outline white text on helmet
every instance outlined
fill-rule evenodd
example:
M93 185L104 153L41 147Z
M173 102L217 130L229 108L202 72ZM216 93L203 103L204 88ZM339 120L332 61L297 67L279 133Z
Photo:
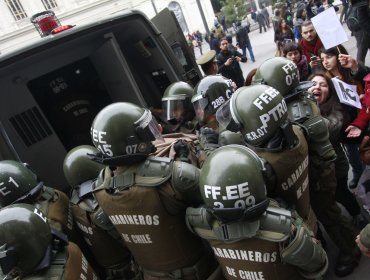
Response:
M251 195L250 190L248 186L248 181L240 184L227 186L224 187L225 191L225 195L221 195L221 186L216 186L204 185L204 189L205 197L208 198L212 195L212 199L225 201L230 200L236 200L233 207L243 208L247 206L255 205L255 197ZM224 207L223 203L217 200L214 204L215 207L222 208ZM240 199L242 198L247 198L244 200Z
M246 136L248 140L252 141L264 136L267 132L268 125L271 120L275 121L273 122L278 122L284 115L287 111L287 107L285 101L283 100L279 103L273 108L266 113L260 116L260 119L262 124L260 128L256 129L256 131L252 131L248 133L246 133Z
M215 109L222 105L225 101L226 100L222 97L224 96L221 96L219 97L213 101L211 102L214 109Z
M113 156L113 153L111 149L111 145L107 144L107 141L105 140L104 139L107 133L104 131L99 131L95 129L91 129L91 133L93 141L96 147L104 154L109 156Z
M47 219L44 215L39 209L35 208L34 210L34 214L35 214L41 218L45 223L47 223Z
M287 86L293 85L292 84L295 79L299 79L298 75L297 67L291 60L289 63L285 64L282 68L286 74L285 81Z
M258 109L263 110L263 104L270 104L268 103L280 93L275 89L271 87L270 87L267 89L254 100L253 103Z
M11 190L10 190L5 187L1 187L3 188L0 188L0 194L5 197L6 196L11 193ZM11 177L9 177L8 183L13 183L15 187L19 188L19 186L17 182ZM4 183L4 182L0 182L0 187L5 184Z

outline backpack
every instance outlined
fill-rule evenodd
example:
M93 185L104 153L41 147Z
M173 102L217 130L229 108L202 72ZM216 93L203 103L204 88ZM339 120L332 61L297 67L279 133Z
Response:
M367 2L357 3L354 5L350 5L349 9L348 10L346 22L347 26L351 32L356 32L361 30L361 27L358 16L358 12L360 8L366 6L368 9L368 2L366 1Z

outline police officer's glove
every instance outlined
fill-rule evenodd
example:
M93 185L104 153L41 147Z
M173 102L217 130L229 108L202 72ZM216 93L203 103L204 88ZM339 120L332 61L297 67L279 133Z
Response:
M207 127L203 127L200 129L199 138L200 143L204 150L209 151L211 151L217 149L219 146L218 140L219 136L219 133L212 129Z
M181 139L180 139L173 146L176 153L175 160L177 160L185 162L189 162L188 156L189 154L189 148L188 144L185 140Z

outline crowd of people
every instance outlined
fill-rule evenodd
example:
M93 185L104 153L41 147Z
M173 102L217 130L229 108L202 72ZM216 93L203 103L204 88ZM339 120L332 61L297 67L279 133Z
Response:
M370 70L360 59L350 56L342 45L325 49L308 16L307 8L317 3L297 3L297 11L293 16L289 4L276 10L270 22L267 10L256 13L265 16L259 31L273 24L277 54L244 76L239 64L247 62L247 49L252 63L255 59L248 35L249 27L237 22L235 26L236 47L225 32L224 26L217 22L210 36L211 49L196 59L205 76L194 87L183 81L174 82L167 87L162 98L162 107L156 111L128 102L116 102L105 107L95 117L90 130L92 145L80 145L68 151L61 168L71 189L69 195L45 185L29 165L13 160L0 161L0 265L3 279L108 279L183 280L243 279L326 279L329 263L323 229L338 248L338 255L334 264L334 272L339 277L350 275L358 266L362 253L370 258L370 224L366 224L361 211L366 202L356 198L356 190L369 190L370 140L368 135L370 96ZM342 103L332 78L354 86L361 108ZM186 36L193 47L204 39L199 31ZM349 215L344 215L337 202L341 203ZM351 165L352 181L348 178Z

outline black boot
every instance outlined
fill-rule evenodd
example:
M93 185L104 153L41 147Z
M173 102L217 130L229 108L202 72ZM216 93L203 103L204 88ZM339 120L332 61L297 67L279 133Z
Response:
M358 266L360 258L361 258L361 253L358 247L357 246L353 249L353 253L349 254L344 253L340 252L337 258L335 266L335 272L336 276L340 277L344 277L352 273L357 266Z

